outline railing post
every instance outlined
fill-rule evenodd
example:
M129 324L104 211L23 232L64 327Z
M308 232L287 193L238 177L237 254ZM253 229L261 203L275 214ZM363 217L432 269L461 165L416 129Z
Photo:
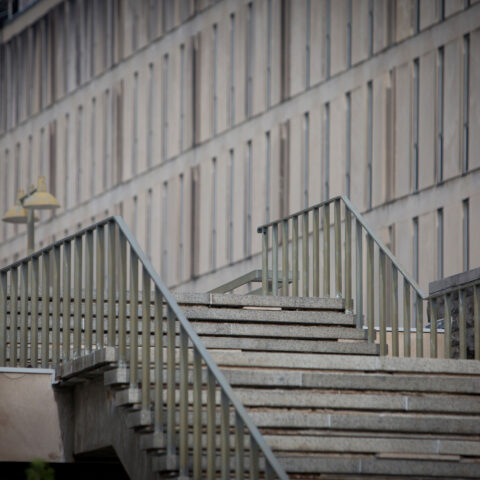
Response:
M252 436L250 436L250 474L249 478L253 480L258 480L260 476L259 469L259 450L258 446ZM227 476L222 478L229 478Z
M313 212L313 296L318 297L320 296L320 280L319 265L319 230L320 226L319 219L319 208L315 208Z
M288 230L289 232L288 224L288 220L284 220L282 223L282 295L288 296L289 290L289 268L288 255L289 247Z
M386 314L385 303L386 293L385 270L385 256L384 252L380 250L379 253L379 314L380 336L380 355L385 356L387 353L386 330Z
M20 300L21 322L20 326L21 330L20 338L20 367L27 367L28 334L28 264L25 262L21 264L20 271Z
M82 236L75 236L74 245L74 330L73 334L74 340L74 358L80 357L81 353L81 338L82 328L81 321L82 299Z
M325 297L330 297L330 204L328 203L323 206L323 241L324 239L323 248L323 262L324 266L323 293Z
M62 323L63 321L62 330L62 353L63 361L70 359L70 341L71 319L71 241L66 241L63 246L63 314ZM38 259L37 261L37 267L33 263L33 278L35 278L35 271L38 271ZM34 285L38 284L34 280ZM32 309L32 317L33 315L33 307Z
M167 308L167 456L172 457L176 456L175 439L175 433L176 429L175 420L176 414L175 391L175 371L176 367L175 356L175 318L174 313L169 305ZM145 328L143 324L141 328Z
M41 350L42 368L48 368L49 358L49 305L50 301L49 282L49 251L44 251L42 255L42 337Z
M9 359L10 357L9 365L13 367L17 367L17 329L18 307L18 272L16 266L11 270L10 279L10 342Z
M236 480L245 480L244 454L244 426L242 420L236 412L235 417L235 450L236 454L235 469L235 476Z
M202 421L201 417L202 403L202 360L201 355L198 350L194 347L193 368L194 373L193 392L193 480L201 480L202 476L202 467L201 463L202 459Z
M274 224L272 228L273 232L272 241L272 276L273 274L272 281L272 295L278 296L278 224Z
M143 289L142 300L142 334L141 359L142 363L141 367L142 377L142 410L149 410L150 406L150 278L145 268L142 268L142 285ZM170 342L170 337L171 333L169 330L169 352L171 347ZM173 317L171 322L174 322ZM169 402L169 408L171 405Z
M6 333L7 315L7 272L0 272L0 367L6 366L6 343L7 337Z
M292 276L292 296L298 296L298 278L299 274L298 257L298 239L299 235L298 228L298 216L294 216L292 222L292 271L293 269Z
M437 358L437 323L438 303L437 299L429 299L430 323L431 327L430 332L430 358Z
M404 278L403 291L403 300L404 330L404 356L408 358L411 356L411 313L410 290L410 286L406 278Z
M302 217L302 281L302 293L305 298L309 296L309 239L309 229L308 212L305 212Z
M52 333L53 339L52 346L52 361L53 365L56 365L60 357L60 279L61 273L60 250L60 246L54 246L52 253L53 253L53 274L52 285L53 304Z
M376 334L375 335L374 320L374 245L373 238L369 235L367 235L367 316L368 334L368 338L369 342L374 342Z
M391 306L392 310L392 356L399 356L399 338L398 305L398 271L395 265L391 264L392 286L392 302Z
M92 333L93 311L93 230L88 230L85 235L85 310L85 353L87 354L92 351Z
M207 480L213 480L216 478L215 457L215 442L216 424L215 420L216 412L215 385L215 379L213 375L207 367Z
M458 292L459 312L458 316L459 334L459 359L467 359L467 343L466 317L465 312L466 300L465 289L461 288Z
M268 237L268 227L264 227L262 231L262 295L268 295Z
M423 300L417 292L416 297L416 357L423 357Z
M221 396L221 478L226 479L230 478L230 412L228 399L222 391Z
M363 328L363 257L363 246L362 227L361 223L357 218L356 223L356 324L357 328Z
M353 312L352 297L352 251L351 222L351 214L346 205L345 206L345 273L345 307L347 312Z
M164 422L163 417L163 308L162 295L159 289L155 287L155 329L154 327L155 343L154 357L155 365L155 380L154 403L154 426L155 432L163 432L163 426ZM137 323L133 336L138 337L138 318L136 323ZM137 342L135 342L135 348L137 351ZM135 352L135 361L137 357L137 352ZM135 368L137 368L137 362L135 362ZM138 305L134 307L138 310ZM136 256L135 258L135 264L137 261ZM135 386L136 384L136 377L135 380Z
M451 297L448 293L444 295L444 346L445 358L451 358Z
M109 221L108 226L108 303L108 322L107 341L108 346L114 347L115 343L116 331L115 326L116 310L115 287L115 229L116 231L115 223Z
M473 285L474 318L474 357L476 360L480 360L480 284Z
M179 441L179 474L180 478L188 478L188 336L182 325L180 327L180 399L179 404L180 410Z
M127 255L126 240L123 234L120 232L119 239L119 263L118 268L119 272L118 299L118 332L119 354L119 365L126 365L126 292L127 286L126 282L127 272Z
M138 387L138 338L139 334L138 323L138 259L133 249L130 249L130 326L130 388L134 388ZM160 317L161 322L162 317Z
M96 228L96 342L97 348L103 348L104 344L104 333L105 329L104 314L104 270L105 254L104 231L104 226L101 225Z
M31 364L33 368L36 368L38 364L38 319L39 281L39 264L38 257L34 256L31 260L32 263L31 268L31 316L30 314L31 323L30 327L31 331Z
M335 293L337 298L342 298L342 270L341 247L341 210L340 199L336 199L334 205L334 224L335 246L335 285L336 291Z

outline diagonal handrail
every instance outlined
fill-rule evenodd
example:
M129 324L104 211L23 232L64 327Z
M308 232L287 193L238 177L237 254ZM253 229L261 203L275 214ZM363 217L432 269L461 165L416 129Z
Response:
M166 436L167 468L178 469L181 476L189 476L191 462L194 479L202 476L202 380L202 369L206 373L207 409L207 476L212 479L216 474L216 454L220 455L222 476L228 476L230 471L230 414L233 409L235 458L234 467L238 478L243 478L245 467L245 431L249 437L250 478L259 478L261 467L260 456L264 457L264 478L288 479L287 475L221 371L122 218L114 216L96 223L62 239L0 270L0 366L7 365L7 344L9 366L27 366L27 362L44 366L62 364L105 345L118 347L120 365L126 365L130 361L130 386L141 389L142 409L149 411L153 403L154 433ZM193 382L193 457L188 446L188 390ZM220 452L216 446L216 387L220 390L221 443ZM153 335L155 392L152 402L149 389L151 339ZM127 323L127 279L130 280L130 309ZM143 285L143 295L140 303L138 288L139 268ZM163 344L163 320L166 316L167 344ZM193 368L188 361L189 345L193 352ZM179 407L174 399L177 385L180 391ZM179 347L175 345L177 323L179 332ZM180 379L176 378L177 358L180 370ZM164 392L164 370L166 370L166 392ZM174 413L179 410L179 425ZM139 339L141 339L140 358L138 352ZM70 321L73 306L73 329ZM73 277L73 299L70 289ZM20 290L17 285L20 271ZM131 343L127 355L127 341ZM136 372L140 366L140 380ZM47 334L52 329L52 340ZM106 305L107 325L104 318ZM152 331L152 305L154 310Z

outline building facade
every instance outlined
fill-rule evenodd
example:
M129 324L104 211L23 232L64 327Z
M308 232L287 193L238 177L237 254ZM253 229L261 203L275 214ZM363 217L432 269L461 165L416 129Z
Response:
M168 286L179 289L204 291L260 266L261 240L256 227L338 194L346 194L425 290L429 281L480 266L480 252L475 241L480 230L480 114L480 2L459 0L82 0L44 0L24 2L0 1L3 17L0 33L0 211L5 212L15 201L17 189L25 188L43 174L62 208L53 213L41 213L36 233L37 246L42 246L112 214L122 215ZM0 264L5 265L24 255L26 242L24 226L0 225Z

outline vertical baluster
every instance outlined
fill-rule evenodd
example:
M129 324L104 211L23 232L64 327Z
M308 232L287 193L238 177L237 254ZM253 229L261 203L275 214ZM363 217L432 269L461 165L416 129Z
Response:
M458 293L459 311L458 317L459 331L459 359L467 359L467 343L466 317L465 312L466 306L465 289L460 289Z
M275 475L273 469L270 464L266 461L266 466L265 479L268 480L273 480L275 479Z
M445 294L444 297L444 350L446 359L451 359L451 303L450 298L451 300L450 294Z
M480 360L480 284L478 284L473 286L473 291L474 313L474 356L475 360Z
M319 209L315 208L313 211L313 297L320 297L319 266Z
M399 356L399 344L398 305L398 271L396 267L391 263L392 287L392 356Z
M294 216L292 222L292 271L293 269L292 276L292 296L298 296L298 278L299 274L298 257L298 216Z
M345 205L345 274L345 306L347 312L352 312L353 308L352 301L352 250L351 242L352 244L351 227L351 213Z
M60 283L61 269L60 246L58 245L53 248L53 269L52 290L53 307L52 311L53 315L52 322L52 359L53 365L56 365L60 357Z
M39 272L38 261L38 257L31 257L31 313L30 317L31 353L30 355L32 368L36 368L38 364L38 293Z
M138 388L138 337L139 333L138 324L138 260L133 248L130 251L130 388ZM157 314L157 305L155 311Z
M215 379L212 373L207 369L207 476L208 480L212 480L216 478L215 457L215 439L216 429L215 420L216 410L215 387Z
M49 361L49 307L50 303L49 280L49 252L47 251L42 254L42 333L41 348L42 368L47 368Z
M108 225L108 299L108 325L107 338L108 346L115 346L116 331L115 327L116 311L115 286L115 223L111 222Z
M142 410L150 410L150 278L145 268L142 268L142 284L143 288L142 305L142 335L141 358L142 386ZM172 313L172 321L174 324L173 313Z
M323 208L323 238L324 242L323 247L323 254L324 274L323 290L325 298L330 296L330 204L326 204Z
M268 295L268 242L268 227L264 227L262 231L262 295Z
M230 477L230 415L229 402L227 397L222 390L221 397L221 476L222 480L228 480Z
M25 262L20 265L20 304L21 320L20 327L21 331L20 336L20 367L27 367L28 334L28 263Z
M356 322L357 328L362 328L363 324L363 271L362 267L363 265L363 247L362 226L360 221L356 219L356 318Z
M416 357L423 357L423 301L420 295L416 294L416 322L417 320L416 327L416 348L417 352Z
M245 480L244 454L244 427L243 422L237 412L235 414L235 452L236 456L235 461L235 475L236 480Z
M335 247L335 293L337 298L342 298L342 272L341 249L341 218L340 199L336 199L334 205L334 225Z
M309 296L309 249L308 245L309 241L309 229L308 212L304 212L302 216L302 280L302 293L304 297Z
M195 347L194 350L194 363L193 367L194 373L193 408L193 480L201 480L202 476L202 468L201 464L202 456L202 422L201 418L202 402L202 388L201 355Z
M369 235L367 235L367 316L368 334L368 338L369 342L374 342L376 334L375 335L374 320L374 245L373 238Z
M175 413L176 415L175 401L175 320L174 314L169 305L167 308L167 454L170 456L175 456L176 452L175 447Z
M250 436L250 473L249 478L252 480L258 480L260 475L259 472L259 448L255 440L251 434Z
M386 290L385 267L385 254L381 249L379 252L379 311L380 337L380 355L387 355L386 329L386 311L385 306Z
M81 356L81 344L82 322L82 236L76 236L74 240L74 315L74 330L73 334L74 342L74 358L77 358Z
M284 220L282 223L282 285L282 295L288 296L289 290L289 270L288 253L289 247L288 230L289 232L288 224L288 220Z
M17 328L18 306L18 271L16 266L11 270L10 285L10 347L9 356L10 360L9 365L13 367L17 367Z
M96 340L97 348L103 349L104 343L104 332L105 328L104 321L104 264L105 260L104 227L99 225L96 230L96 311Z
M404 356L408 358L411 356L411 317L410 286L406 278L404 278L403 289L403 305L404 327Z
M6 328L7 322L7 272L3 270L0 274L0 367L6 367L6 354L7 332Z
M163 356L163 309L162 296L160 291L157 287L155 290L155 328L154 326L155 344L154 358L155 364L155 379L154 402L154 422L155 432L163 432ZM133 336L137 338L138 332L138 325L136 325ZM137 342L135 342L135 350L137 350ZM136 310L139 307L135 306ZM137 356L135 353L135 360ZM137 261L135 257L135 263Z
M273 228L272 244L272 276L273 274L272 283L272 295L278 296L278 264L278 224L274 224L272 228Z
M180 421L179 444L179 463L180 467L179 471L180 477L188 478L188 336L183 326L180 326Z
M124 235L120 232L119 237L119 283L118 288L119 292L118 321L118 331L119 353L119 363L123 366L126 362L126 297L127 257L126 240ZM148 304L148 313L150 310L150 304Z
M70 357L70 341L71 319L71 241L66 241L63 246L63 314L62 349L63 353L62 356L63 360L68 360ZM33 272L33 279L35 276L35 270L38 270L38 265L36 269L34 263ZM32 318L33 316L33 304L32 306Z
M431 318L430 346L430 358L437 358L437 329L438 307L438 302L436 298L429 300L429 307Z
M85 311L85 353L87 354L92 351L92 329L93 307L93 230L88 230L85 236Z

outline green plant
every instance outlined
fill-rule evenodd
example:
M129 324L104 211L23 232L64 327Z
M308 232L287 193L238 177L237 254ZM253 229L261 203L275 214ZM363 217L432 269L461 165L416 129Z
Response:
M53 468L50 467L49 464L42 460L36 459L31 462L29 466L26 470L27 480L54 480L55 477Z

